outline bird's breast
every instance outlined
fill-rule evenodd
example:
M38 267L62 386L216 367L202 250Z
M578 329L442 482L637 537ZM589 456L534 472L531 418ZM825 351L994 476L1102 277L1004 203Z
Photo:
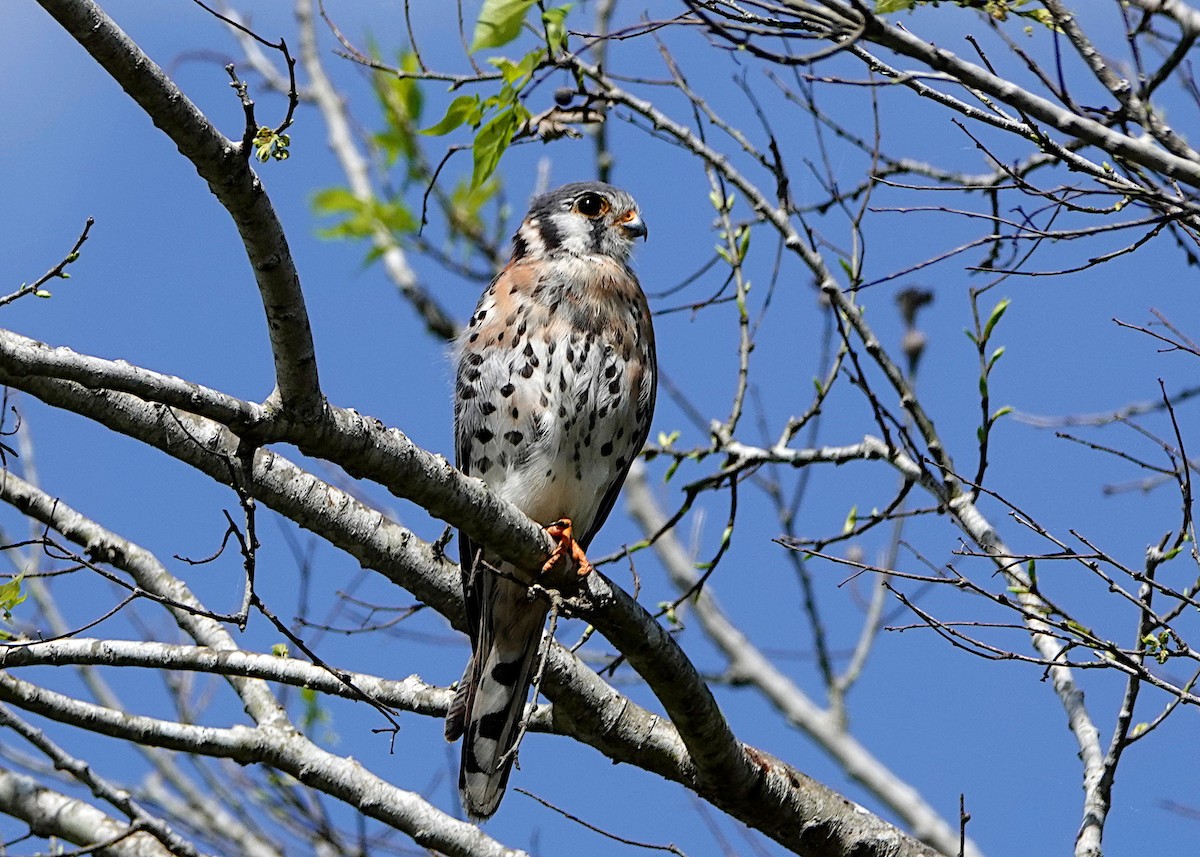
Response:
M524 289L497 289L481 303L471 330L478 335L464 346L459 365L458 437L461 465L541 524L570 516L579 535L589 532L605 494L639 450L640 427L650 419L653 343L645 301L635 283L632 295L610 290L607 300L583 293L558 277L516 283Z

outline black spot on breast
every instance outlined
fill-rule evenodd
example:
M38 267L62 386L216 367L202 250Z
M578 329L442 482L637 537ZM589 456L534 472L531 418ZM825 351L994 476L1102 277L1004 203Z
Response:
M483 355L476 353L468 353L465 358L466 363L472 366L477 366L481 364L484 359Z
M475 388L471 386L463 385L459 388L459 395L462 400L467 400L475 397L477 393Z
M548 341L548 354L552 355L556 352L557 343L556 341Z
M525 347L522 353L527 357L531 357L534 353L532 342L527 342ZM523 332L523 326L522 329L517 332L519 336Z
M606 378L611 379L616 375L617 371L617 367L615 363L613 364L609 364L606 368L604 374Z
M513 419L519 419L519 409L515 407L511 411L511 415Z
M620 391L620 379L615 379L609 383L608 388L609 392L614 395L618 394Z
M476 332L470 335L467 342L474 343L478 338L480 333Z
M527 379L531 377L533 373L534 369L533 364L528 363L524 366L523 366L519 373L521 376Z
M627 463L627 458L623 455L618 457L616 461L616 466L618 470L624 469Z
M489 415L495 412L497 409L493 403L487 401L480 403L479 408L480 412L485 415Z
M515 430L507 432L504 436L504 439L514 446L518 445L523 442L524 436L522 432Z
M464 377L469 381L475 381L480 378L481 372L478 368L470 367L464 373Z
M503 341L505 336L505 331L501 330L497 335L496 340L498 343Z
M480 474L485 474L490 468L492 463L490 459L486 456L477 460L475 467Z
M600 451L602 456L607 457L611 455L613 451L613 445L612 441L608 441L600 447Z
M526 333L527 329L528 321L527 317L523 317L519 326L518 325L517 334L518 337L522 336Z
M567 413L565 405L560 403L558 410L558 416L560 419L566 417Z
M501 387L499 391L502 397L508 398L514 391L516 389L512 383L508 383Z
M481 428L475 432L474 437L482 443L488 443L494 436L493 432L486 428Z

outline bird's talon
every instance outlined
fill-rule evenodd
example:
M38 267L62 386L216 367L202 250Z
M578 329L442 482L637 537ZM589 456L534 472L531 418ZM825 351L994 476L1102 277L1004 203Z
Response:
M571 519L564 518L554 522L545 528L547 532L556 542L556 546L542 568L541 573L546 575L568 556L576 563L578 576L582 578L593 571L593 566L587 558L583 550L573 538Z

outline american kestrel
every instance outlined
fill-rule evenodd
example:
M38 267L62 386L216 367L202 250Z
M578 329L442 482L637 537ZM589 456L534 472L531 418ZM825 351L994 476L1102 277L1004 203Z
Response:
M456 465L546 527L559 543L547 569L568 554L583 574L591 568L582 554L610 512L631 464L646 440L657 393L654 338L648 304L628 261L634 239L648 235L636 202L628 193L602 182L568 184L535 199L514 237L512 257L485 292L459 341L455 406ZM464 809L474 819L491 817L501 800L514 758L516 740L548 609L513 578L514 569L460 533L460 559L472 655L445 723L448 741L464 735L459 784Z

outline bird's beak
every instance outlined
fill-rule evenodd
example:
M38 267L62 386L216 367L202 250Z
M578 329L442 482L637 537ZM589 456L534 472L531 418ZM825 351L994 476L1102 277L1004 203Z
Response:
M646 239L648 236L648 228L637 212L631 209L617 221L626 237L631 239L638 238Z

